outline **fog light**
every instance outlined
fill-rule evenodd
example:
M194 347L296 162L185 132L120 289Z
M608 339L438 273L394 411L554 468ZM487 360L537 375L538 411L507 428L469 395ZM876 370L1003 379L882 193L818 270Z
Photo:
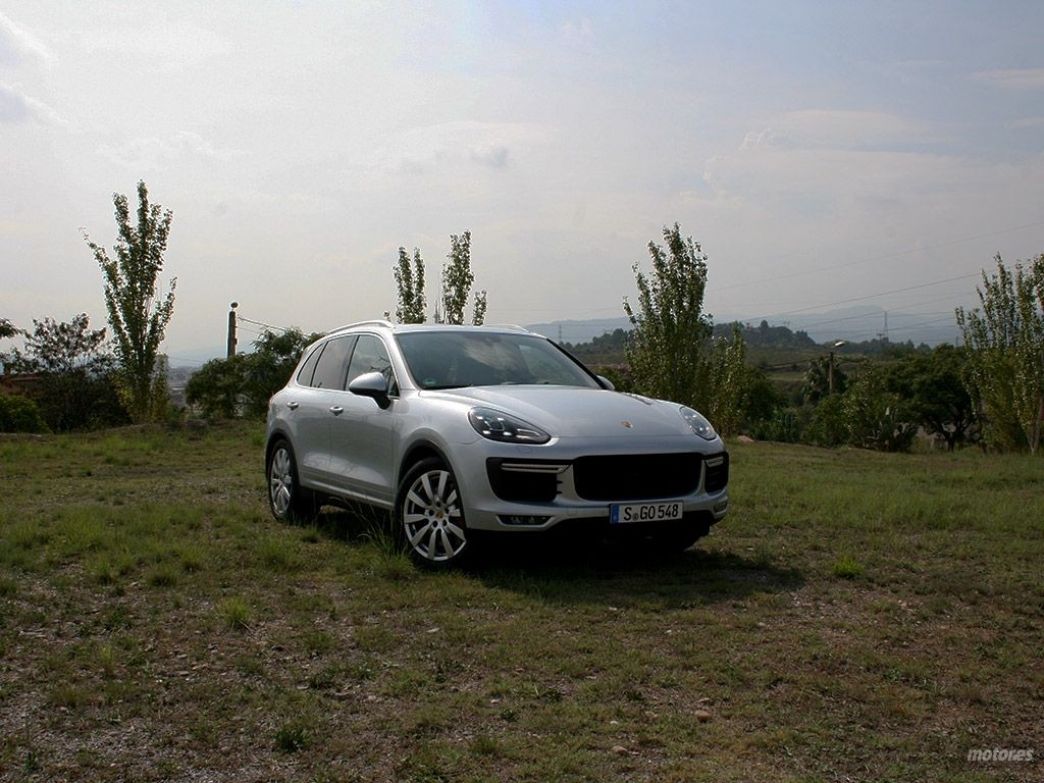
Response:
M728 507L728 501L726 500L721 502L720 502L713 507L713 513L721 513L725 511Z
M550 516L527 515L500 515L499 520L504 524L515 526L537 526L542 525L550 519Z

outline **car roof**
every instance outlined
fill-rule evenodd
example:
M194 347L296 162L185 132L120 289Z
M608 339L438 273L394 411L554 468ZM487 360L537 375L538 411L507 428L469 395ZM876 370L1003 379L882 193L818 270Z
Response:
M436 324L395 324L385 320L369 320L348 324L332 330L323 336L329 336L340 333L361 330L371 329L399 334L406 333L429 332L503 333L509 333L542 336L516 325L484 325L480 326L468 325Z

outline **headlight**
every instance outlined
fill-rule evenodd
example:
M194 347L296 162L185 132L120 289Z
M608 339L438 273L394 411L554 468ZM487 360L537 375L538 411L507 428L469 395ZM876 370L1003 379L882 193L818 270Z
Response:
M686 422L695 434L707 440L713 440L718 436L710 422L696 410L682 406L679 411L682 417Z
M549 435L533 425L509 414L489 408L478 407L470 410L468 416L470 423L477 432L484 437L495 441L524 443L529 444L540 444L547 443L550 439Z

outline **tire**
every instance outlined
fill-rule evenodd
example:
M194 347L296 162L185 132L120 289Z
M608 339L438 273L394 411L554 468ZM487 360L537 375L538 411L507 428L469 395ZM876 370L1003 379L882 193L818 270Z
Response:
M427 458L413 465L401 481L395 507L395 517L397 532L404 547L417 564L430 568L446 568L461 565L474 551L474 541L466 526L458 486L450 468L440 458Z
M269 506L273 516L278 520L296 523L307 523L315 520L318 512L318 505L314 493L300 486L294 452L288 441L279 438L270 448L266 467Z

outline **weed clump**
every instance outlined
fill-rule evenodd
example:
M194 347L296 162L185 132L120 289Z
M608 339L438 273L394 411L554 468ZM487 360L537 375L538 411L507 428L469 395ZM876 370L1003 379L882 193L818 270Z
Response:
M275 748L284 753L295 753L305 749L311 744L311 737L307 726L302 721L293 721L283 725L275 734Z
M833 567L833 575L839 578L851 580L855 579L863 574L863 566L857 561L849 555L845 555L836 561Z
M249 606L244 599L237 597L231 597L221 602L218 607L218 612L224 623L230 629L240 631L249 629L251 625L252 614Z

